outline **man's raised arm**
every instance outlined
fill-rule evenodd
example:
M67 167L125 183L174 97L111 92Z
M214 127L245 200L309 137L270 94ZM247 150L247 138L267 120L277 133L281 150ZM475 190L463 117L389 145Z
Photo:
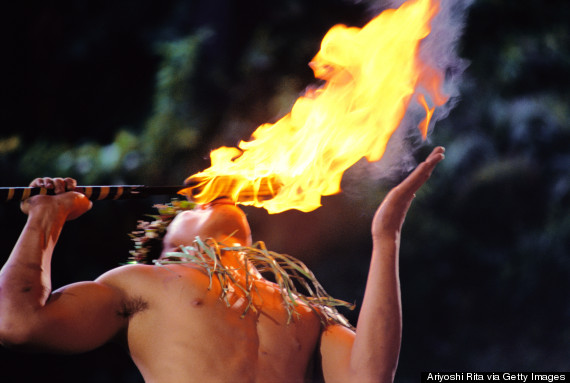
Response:
M22 211L28 215L28 220L9 258L0 272L0 344L8 346L24 346L66 352L78 352L88 350L103 344L113 336L123 324L116 313L121 301L120 293L111 287L95 282L84 282L68 286L52 294L50 271L52 254L64 224L68 220L75 219L90 209L91 203L81 194L64 190L75 187L75 179L41 178L33 181L31 186L42 186L55 189L56 196L35 196L22 203Z
M407 178L389 192L375 214L372 225L373 250L370 268L363 302L355 334L339 326L331 326L324 331L321 342L321 352L325 382L392 382L396 371L400 349L402 326L400 288L398 270L398 263L401 229L407 212L417 190L427 181L436 165L445 157L443 147L437 147Z

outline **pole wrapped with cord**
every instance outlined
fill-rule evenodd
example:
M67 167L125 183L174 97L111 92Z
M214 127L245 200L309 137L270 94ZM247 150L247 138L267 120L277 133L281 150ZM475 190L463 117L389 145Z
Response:
M184 185L164 186L124 185L92 186L77 186L72 190L83 194L92 201L145 198L156 195L174 195L179 194L195 201L195 197L202 192L206 184L202 178L194 177L186 180ZM236 195L233 191L238 180L230 176L216 176L217 185L221 186L221 190L211 196L211 200L198 202L205 203L220 198L229 198L238 203L246 204L255 199L261 200L273 198L281 186L266 181L261 183L261 189L255 190L251 187L246 187ZM36 195L54 195L54 189L49 189L42 187L0 187L0 202L21 201Z
M144 198L155 195L174 195L189 187L188 185L165 186L124 185L110 185L108 186L78 186L72 190L83 194L89 199L93 201ZM0 201L22 201L36 195L53 195L55 190L41 187L0 187Z

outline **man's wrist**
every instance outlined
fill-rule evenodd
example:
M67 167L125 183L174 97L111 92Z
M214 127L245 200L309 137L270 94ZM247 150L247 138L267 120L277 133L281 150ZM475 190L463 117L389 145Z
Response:
M386 230L376 233L372 233L372 238L373 244L395 243L399 243L401 236L401 231L399 230Z
M62 208L60 201L51 196L47 196L39 195L40 196L35 196L24 202L26 205L22 210L33 220L40 218L47 218L53 221L60 219L65 221L67 215Z

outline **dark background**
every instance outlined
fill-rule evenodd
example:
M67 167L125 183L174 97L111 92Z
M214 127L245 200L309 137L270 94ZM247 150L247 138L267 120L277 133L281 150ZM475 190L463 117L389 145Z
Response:
M445 145L448 155L414 203L403 233L401 274L404 315L404 337L396 382L418 382L421 371L570 371L570 105L570 4L565 0L476 0L465 15L465 27L456 50L469 64L460 83L460 99L448 118L438 122L425 145L413 152L419 160L435 145ZM221 145L233 145L246 138L258 125L284 114L302 90L314 80L307 64L318 50L321 37L336 23L363 26L372 16L373 1L314 0L248 1L120 0L115 2L76 0L34 2L3 7L2 42L0 162L2 186L27 185L32 178L44 175L75 176L81 184L174 184L209 165L208 152ZM331 294L360 304L370 255L369 225L373 212L391 183L384 181L365 188L349 184L347 193L323 199L323 207L309 214L288 212L270 217L259 209L246 208L256 240L265 240L270 249L294 255L309 264ZM127 234L159 198L142 201L98 202L90 213L66 227L56 250L53 269L54 288L78 280L91 279L126 260L131 245ZM143 381L124 351L111 345L84 355L58 356L0 350L1 382L138 382ZM7 257L25 221L16 204L0 204L2 262ZM345 313L355 323L359 311Z

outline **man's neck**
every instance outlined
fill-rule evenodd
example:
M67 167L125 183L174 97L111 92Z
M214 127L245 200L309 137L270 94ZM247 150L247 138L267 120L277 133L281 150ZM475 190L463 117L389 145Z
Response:
M241 280L248 276L248 278L257 279L263 279L262 275L259 272L251 263L246 260L244 253L236 251L222 251L221 261L226 268L232 270L232 274L236 279Z

